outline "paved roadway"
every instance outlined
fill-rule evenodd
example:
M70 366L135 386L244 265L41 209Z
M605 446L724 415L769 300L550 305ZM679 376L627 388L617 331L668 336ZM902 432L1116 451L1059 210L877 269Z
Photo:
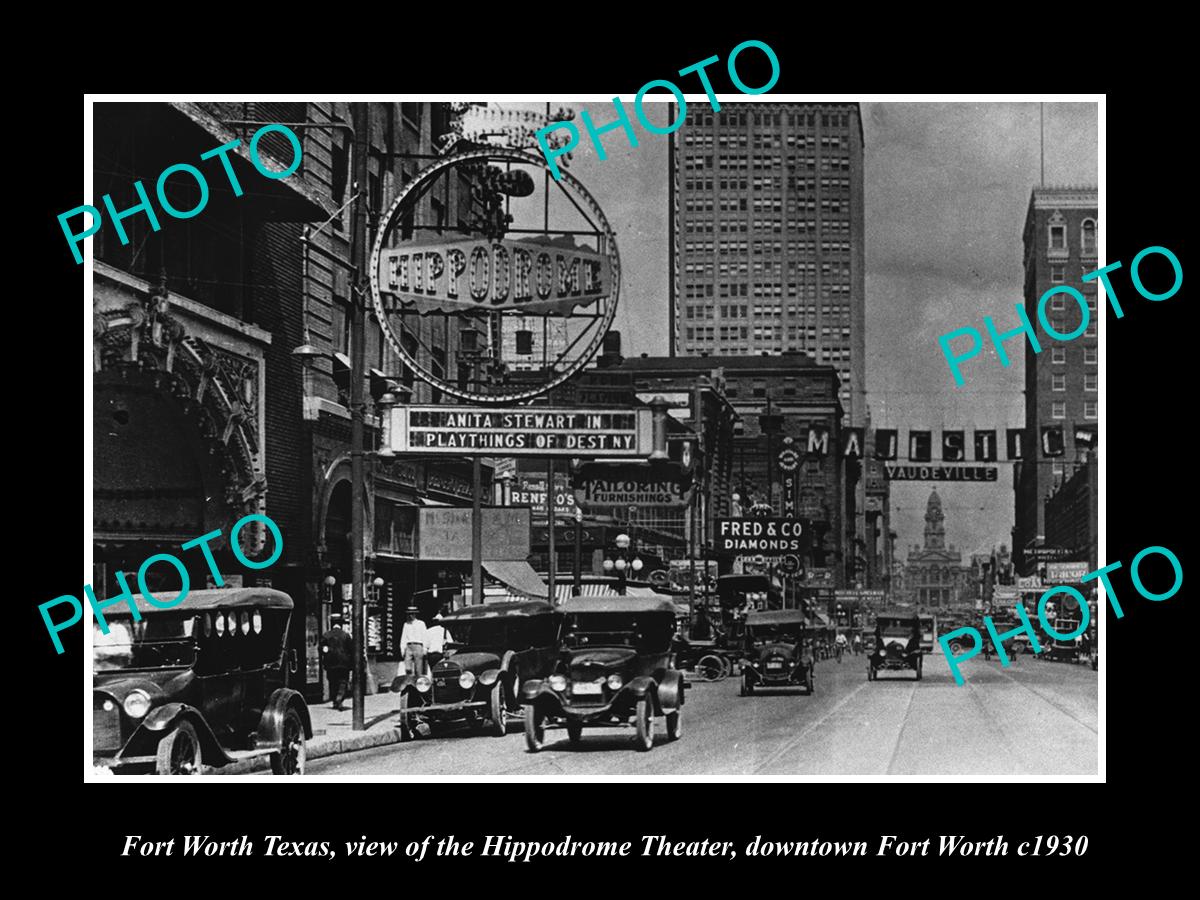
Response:
M1024 656L1008 668L976 658L964 665L965 685L956 687L942 654L926 655L923 680L917 683L909 673L883 674L878 682L867 682L865 655L817 663L815 696L758 692L753 697L739 698L737 679L697 684L689 690L684 711L684 734L678 742L668 743L659 719L655 749L640 753L632 747L633 728L586 729L580 746L570 746L562 728L548 729L546 747L540 754L527 753L521 728L513 721L505 738L477 736L462 728L445 726L429 738L314 761L307 766L309 775L405 775L583 776L626 775L819 776L823 775L966 776L1087 775L1097 771L1098 679L1089 665L1060 663Z

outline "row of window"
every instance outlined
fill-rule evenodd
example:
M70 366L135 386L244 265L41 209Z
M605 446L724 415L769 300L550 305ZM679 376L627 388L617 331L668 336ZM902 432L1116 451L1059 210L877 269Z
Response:
M1065 364L1067 360L1068 347L1059 345L1051 347L1051 362L1055 364ZM1095 347L1083 347L1084 364L1096 364L1098 360L1098 349Z
M1057 392L1065 392L1067 389L1067 377L1066 373L1052 373L1052 391ZM1094 392L1098 390L1098 373L1084 373L1084 391Z
M1097 254L1096 223L1094 219L1088 218L1081 223L1080 230L1080 252L1083 257L1093 257ZM1068 249L1067 240L1067 226L1063 224L1050 224L1048 228L1049 250L1064 251Z
M1062 263L1053 263L1049 265L1050 275L1051 284L1061 284L1066 283L1066 265ZM1095 282L1083 282L1082 277L1094 270L1095 266L1091 264L1084 264L1079 267L1079 275L1074 284L1084 290L1090 289L1095 290ZM1061 295L1057 295L1055 299L1062 299Z
M1065 401L1056 401L1051 404L1051 418L1058 420L1062 420L1067 418L1067 405ZM1097 401L1085 401L1083 405L1084 409L1084 418L1093 420L1097 418Z

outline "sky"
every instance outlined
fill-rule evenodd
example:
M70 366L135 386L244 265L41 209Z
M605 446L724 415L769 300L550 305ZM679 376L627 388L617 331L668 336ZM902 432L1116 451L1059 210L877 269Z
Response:
M1031 190L1039 181L1039 103L866 103L862 105L864 139L867 395L874 427L916 429L1017 427L1023 424L1023 352L1011 354L1013 365L1003 369L990 348L964 367L965 386L956 390L936 337L992 314L998 326L1017 323L1014 307L1023 297L1022 232ZM617 235L622 267L621 295L615 322L625 355L667 355L669 281L668 136L653 135L636 126L638 147L631 147L621 129L603 135L607 158L600 160L585 134L568 168L596 198ZM1011 542L1013 507L1011 465L1000 462L999 482L984 485L937 483L946 516L947 541L969 555ZM1092 103L1045 103L1045 183L1097 186L1098 109ZM898 556L923 539L924 513L933 482L892 483L892 527L898 534ZM597 127L615 119L611 103L554 103L590 113ZM652 122L667 124L665 104L645 104ZM544 109L541 103L491 103L502 108Z

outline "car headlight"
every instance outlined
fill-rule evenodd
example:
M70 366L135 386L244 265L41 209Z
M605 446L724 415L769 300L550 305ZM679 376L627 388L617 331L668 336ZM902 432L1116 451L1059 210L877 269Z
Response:
M143 717L149 712L151 704L150 696L143 690L139 689L135 689L128 694L123 703L123 710L130 718L139 719Z
M565 690L567 685L567 680L565 676L560 674L554 674L548 679L550 687L555 691L560 692Z
M614 673L607 677L607 684L610 689L615 691L620 689L623 685L623 678L618 674Z
M458 682L461 688L466 689L470 689L475 684L476 678L473 672L468 670L463 672L460 676Z
M794 660L790 660L788 663L789 668L790 667L795 667L796 663Z
M416 686L418 691L425 692L429 691L431 687L431 681L429 677L421 674L416 681Z
M479 679L480 683L486 686L491 686L498 680L499 672L494 670L489 670L481 675Z

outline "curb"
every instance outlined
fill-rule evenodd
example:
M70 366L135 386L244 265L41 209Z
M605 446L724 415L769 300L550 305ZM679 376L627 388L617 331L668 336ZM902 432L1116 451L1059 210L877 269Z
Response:
M374 732L366 732L349 737L323 741L307 749L306 760L322 759L320 758L393 744L400 742L400 730L390 726L382 730ZM208 769L204 774L223 775L241 775L263 770L270 770L269 757L263 756L237 762L223 767Z

